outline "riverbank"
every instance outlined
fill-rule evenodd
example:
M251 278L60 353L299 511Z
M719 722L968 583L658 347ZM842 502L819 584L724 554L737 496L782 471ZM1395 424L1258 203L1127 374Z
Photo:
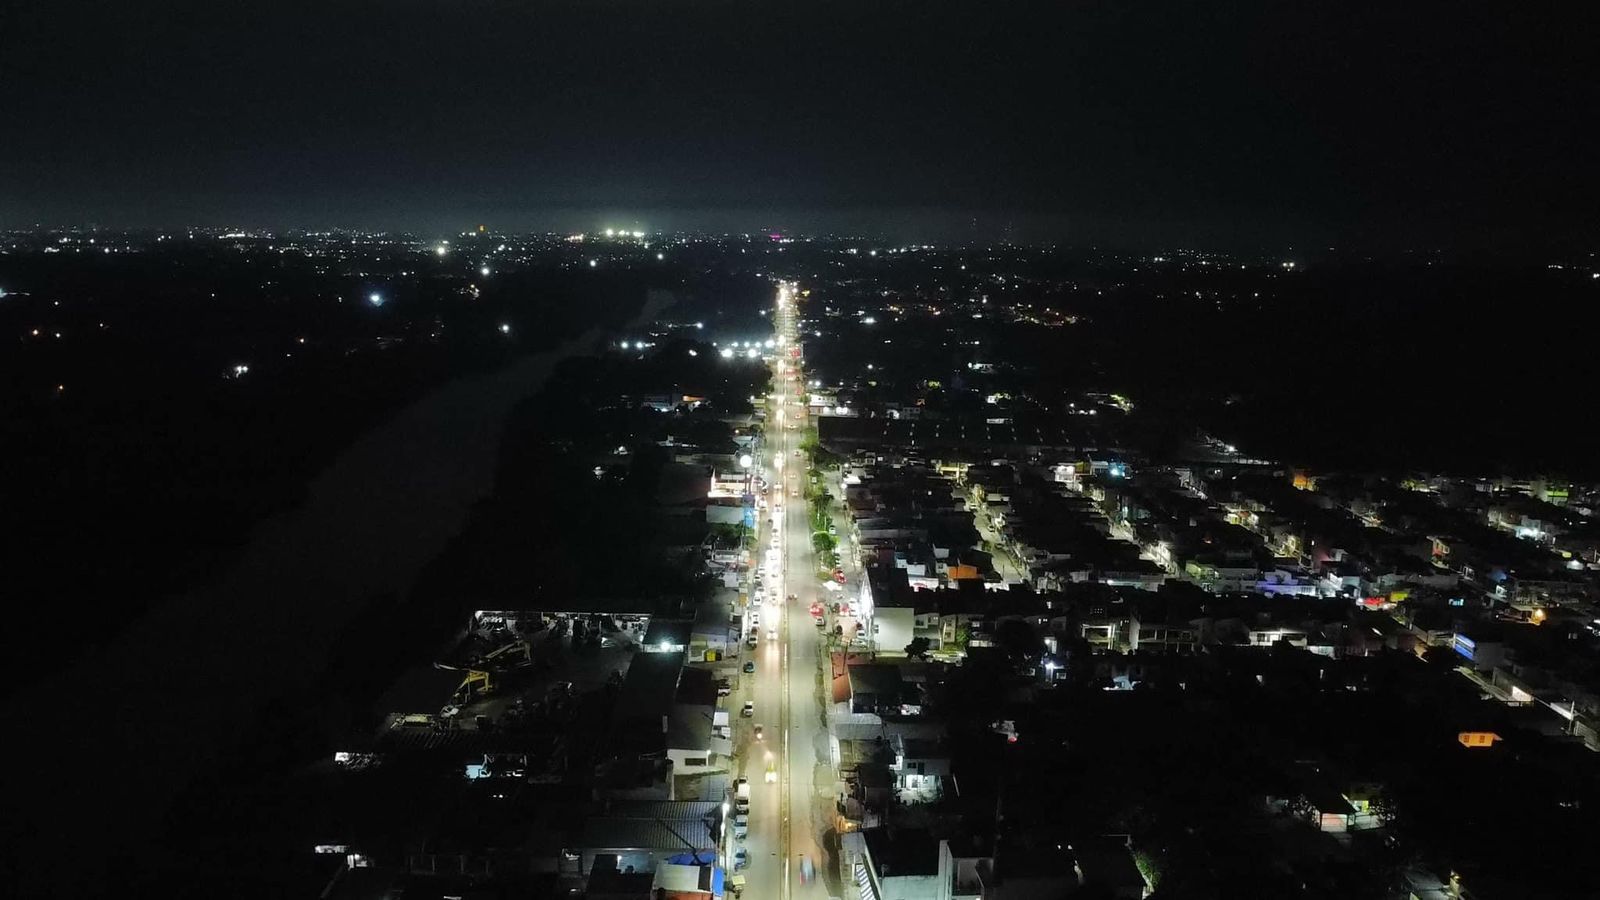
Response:
M48 736L48 778L38 777L39 764L7 769L0 781L14 815L5 835L7 879L22 896L87 896L116 878L107 867L139 859L143 843L159 833L167 808L193 779L215 768L220 754L243 733L271 727L260 711L277 697L299 695L327 670L347 624L376 601L406 595L425 565L459 532L472 506L491 490L505 417L519 400L538 390L558 361L587 352L606 331L598 326L550 351L530 356L493 373L465 378L437 390L356 442L312 483L307 504L263 524L227 575L150 613L99 655L58 673L37 696L19 698L13 711L14 733ZM633 322L651 322L671 301L652 297Z

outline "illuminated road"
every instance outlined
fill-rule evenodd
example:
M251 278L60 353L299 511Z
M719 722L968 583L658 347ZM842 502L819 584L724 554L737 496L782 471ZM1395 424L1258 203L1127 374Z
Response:
M796 455L804 433L804 400L798 362L788 354L797 341L788 287L780 289L775 320L779 340L778 357L774 364L775 395L768 415L770 463L777 470L772 499L781 497L782 507L771 507L778 540L776 562L782 569L775 596L762 598L755 722L764 723L765 747L753 742L744 769L752 783L751 831L748 843L752 864L747 873L746 898L828 897L820 872L826 861L819 842L826 825L833 792L822 712L818 702L820 636L807 611L819 588L803 494L804 461ZM762 565L768 565L772 531L763 530L759 555ZM802 860L813 864L819 876L808 884L801 881ZM777 767L778 783L769 785L763 780L769 759ZM774 639L768 640L768 630L776 628Z

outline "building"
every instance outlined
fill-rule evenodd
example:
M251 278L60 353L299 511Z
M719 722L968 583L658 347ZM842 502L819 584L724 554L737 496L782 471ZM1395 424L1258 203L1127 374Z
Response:
M906 690L899 668L893 664L869 663L848 666L848 674L850 689L850 712L858 714L899 715L903 704Z
M878 827L860 832L859 855L851 861L850 872L862 900L953 900L954 868L948 843L934 837L927 830Z
M685 802L615 802L584 820L576 844L565 848L564 857L578 861L580 872L613 871L626 874L652 872L672 858L687 852L704 854L708 859L715 855L722 822L721 803L713 801L689 801Z

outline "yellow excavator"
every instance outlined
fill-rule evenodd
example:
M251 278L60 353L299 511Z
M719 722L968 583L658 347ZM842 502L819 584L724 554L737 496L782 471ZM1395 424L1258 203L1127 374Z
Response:
M466 675L455 693L457 704L464 705L479 697L491 694L496 690L496 673L512 668L531 664L531 649L526 640L520 639L497 648L466 667Z

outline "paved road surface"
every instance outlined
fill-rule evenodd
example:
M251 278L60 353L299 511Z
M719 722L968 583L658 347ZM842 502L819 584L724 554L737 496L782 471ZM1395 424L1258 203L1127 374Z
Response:
M797 367L786 351L797 339L786 292L780 291L775 324L782 343L774 373L776 395L768 420L768 466L779 468L774 494L781 494L783 506L773 508L783 578L779 581L778 602L762 602L754 721L764 724L765 741L747 745L744 770L752 783L751 831L746 845L752 855L745 893L747 900L821 899L829 896L822 875L828 859L820 848L832 807L834 791L822 709L818 702L820 634L808 615L809 605L819 591L804 499L793 495L803 491L804 463L794 455L804 434L804 420L796 421L789 373ZM763 529L756 553L758 564L766 563L771 531ZM801 882L802 860L809 860L818 875L810 884ZM766 784L764 777L769 761L778 769L779 783ZM797 598L791 603L782 600L792 593ZM766 637L776 627L775 640Z

